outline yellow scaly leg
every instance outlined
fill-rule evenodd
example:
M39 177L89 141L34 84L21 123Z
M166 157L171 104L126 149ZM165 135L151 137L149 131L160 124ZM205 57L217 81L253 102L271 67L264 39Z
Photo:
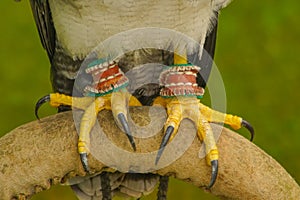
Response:
M202 96L204 92L204 89L198 86L196 80L197 73L200 68L196 66L187 63L186 55L180 56L175 53L174 56L174 65L162 72L160 79L160 84L164 86L161 92L162 97L157 97L152 105L159 105L165 107L167 110L168 118L164 126L165 133L162 140L155 162L157 164L167 143L173 139L177 133L179 125L184 118L188 118L194 122L197 128L197 134L199 138L205 145L207 163L211 166L211 179L208 188L212 187L216 180L218 172L218 159L219 155L212 129L209 123L224 123L230 125L233 129L238 129L244 126L249 129L252 135L251 140L253 137L254 131L250 124L239 117L219 112L212 109L202 104L198 98Z
M113 115L118 123L123 127L124 131L128 138L134 150L136 149L136 147L128 125L127 120L127 103L130 106L141 106L141 104L135 97L131 96L125 88L120 90L100 97L73 97L57 93L50 94L44 97L39 100L36 106L36 113L41 105L49 100L50 106L57 107L61 105L65 105L75 107L75 108L85 110L85 111L81 119L79 136L78 143L78 149L84 169L88 172L90 171L88 164L87 156L89 153L90 139L89 134L95 123L99 112L105 109L112 110Z

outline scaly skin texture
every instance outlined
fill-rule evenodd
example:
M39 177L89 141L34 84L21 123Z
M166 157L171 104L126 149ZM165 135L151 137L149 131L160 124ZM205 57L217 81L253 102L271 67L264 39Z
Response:
M154 106L160 105L167 108L167 112L169 117L164 126L166 131L167 127L172 126L174 127L174 134L172 134L169 140L170 142L174 138L178 130L181 121L185 118L187 118L193 121L198 129L197 134L200 140L206 144L207 162L210 166L212 160L217 160L219 156L218 157L218 152L214 137L209 123L218 123L225 124L229 125L235 129L241 128L242 118L232 115L219 112L212 109L202 104L199 99L191 97L164 98L160 97L159 96L154 102Z
M125 90L120 90L120 91L108 94L107 95L95 98L91 97L74 97L68 96L63 94L55 93L50 94L50 102L49 100L50 105L54 107L58 107L62 105L69 106L73 108L80 109L86 111L82 117L80 125L80 132L78 142L78 151L80 154L85 153L89 153L88 147L90 144L90 139L89 134L95 123L98 113L104 109L108 110L112 110L113 114L115 117L120 113L127 113L126 106L128 100L129 106L141 106L140 102L133 96L132 96Z

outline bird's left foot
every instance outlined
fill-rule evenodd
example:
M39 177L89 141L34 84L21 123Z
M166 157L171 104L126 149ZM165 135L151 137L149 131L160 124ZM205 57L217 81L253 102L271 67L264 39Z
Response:
M212 129L209 123L223 123L229 125L235 130L245 126L251 133L251 141L253 138L254 132L251 125L240 117L215 111L202 104L199 99L203 95L204 90L196 84L195 75L197 72L197 66L192 66L188 65L182 65L174 66L166 70L162 73L160 82L164 87L161 92L161 96L154 101L154 105L161 105L167 109L168 118L164 126L165 133L162 140L155 162L158 163L161 156L167 143L173 139L177 132L181 121L186 118L187 118L193 121L197 129L197 134L200 140L204 142L205 146L207 164L211 166L211 180L207 187L207 188L211 188L214 184L216 180L218 172L218 161L219 155Z

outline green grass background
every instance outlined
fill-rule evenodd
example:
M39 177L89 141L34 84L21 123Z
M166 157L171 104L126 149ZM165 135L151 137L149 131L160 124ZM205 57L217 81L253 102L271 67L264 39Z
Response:
M216 63L222 75L226 89L227 101L227 111L242 116L254 125L256 132L255 143L280 162L296 180L300 183L300 118L299 114L300 106L299 80L300 76L300 46L299 0L276 1L272 0L252 1L235 1L221 13L220 17L216 57ZM1 0L0 5L0 71L0 134L3 134L24 123L34 120L34 106L37 99L51 91L51 87L49 79L49 64L46 55L41 46L32 16L28 1L24 0L19 4L11 0ZM169 199L217 199L190 185L173 180L168 193ZM49 190L36 195L33 199L38 200L52 200L56 199L75 200L76 198L68 187L57 186ZM56 113L54 109L44 106L42 110L42 116ZM244 130L238 131L246 136L247 132ZM155 194L150 197L145 199L155 199Z

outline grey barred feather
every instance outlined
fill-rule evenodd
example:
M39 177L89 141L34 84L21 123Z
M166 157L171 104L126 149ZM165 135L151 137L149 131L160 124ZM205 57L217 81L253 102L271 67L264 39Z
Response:
M159 176L152 174L126 174L118 172L113 173L107 173L108 177L109 177L110 181L111 192L112 196L118 195L118 196L139 198L139 197L150 194L155 188L159 180ZM93 200L97 199L102 200L103 196L102 190L103 190L101 179L101 175L96 175L96 176L85 179L81 182L71 186L73 190L77 196L80 200Z
M157 200L166 200L167 198L167 193L168 187L169 177L167 176L161 176L160 179L160 183L159 185L157 197L158 197Z
M51 77L52 85L54 92L56 92L68 95L72 95L74 82L78 71L81 66L82 62L82 60L73 60L62 48L57 41L58 45L55 48L55 50L51 64Z

